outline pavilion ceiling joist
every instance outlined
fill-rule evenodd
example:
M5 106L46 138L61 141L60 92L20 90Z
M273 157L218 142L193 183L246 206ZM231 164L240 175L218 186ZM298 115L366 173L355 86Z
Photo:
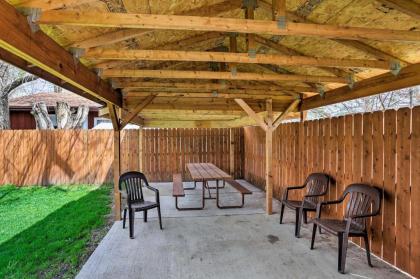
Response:
M401 41L420 41L420 32L412 31L356 27L342 27L330 25L311 24L288 22L286 28L279 28L277 22L269 20L239 19L211 17L163 15L116 13L78 12L71 11L53 10L44 13L34 22L40 24L82 26L89 27L150 29L202 31L229 32L266 34L270 35L322 37L327 38L358 40Z
M147 126L160 127L234 127L256 124L255 119L247 115L234 99L242 99L260 118L270 104L276 125L294 112L419 84L420 42L419 0L329 0L317 1L295 0L258 0L254 1L232 0L163 1L153 0L142 2L135 0L62 0L58 1L36 0L6 0L21 12L35 12L31 20L42 29L32 36L48 36L62 46L62 56L52 56L56 63L67 66L70 61L67 50L76 55L71 57L75 78L85 82L86 76L78 67L87 67L99 74L92 74L96 82L108 87L121 100L119 118ZM80 94L88 93L97 98L93 93L74 86ZM32 69L50 70L42 65ZM69 88L76 84L64 83ZM102 96L101 101L110 102Z
M122 105L120 94L112 89L105 81L99 79L95 73L76 61L73 56L42 32L33 32L27 22L27 18L18 13L12 6L3 1L0 4L0 47L9 52L25 60L29 63L41 69L62 80L63 83L68 83L82 91L92 95L100 100L120 106Z
M188 51L164 50L129 50L107 49L90 49L82 57L93 59L106 60L127 60L131 61L140 60L165 61L193 61L212 62L235 63L266 64L296 66L334 67L349 68L363 68L392 69L392 65L388 61L352 59L342 59L320 58L302 56L267 54L258 54L251 56L247 53L211 52Z
M151 78L184 79L202 79L217 80L221 79L226 80L243 80L266 81L291 81L314 82L326 82L341 83L345 84L349 82L347 79L341 77L321 76L297 75L276 74L256 73L250 73L240 72L236 73L228 72L200 71L187 71L165 70L142 70L120 69L110 69L101 71L101 76L105 78L120 77L145 78Z

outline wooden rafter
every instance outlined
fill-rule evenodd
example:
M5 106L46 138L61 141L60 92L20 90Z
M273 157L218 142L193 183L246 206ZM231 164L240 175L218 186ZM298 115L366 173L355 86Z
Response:
M224 35L217 32L206 32L201 34L190 37L184 38L180 40L173 42L166 42L162 44L158 45L154 47L155 49L164 50L178 49L191 50L203 48L208 50L208 45L213 45L210 43L216 42L219 40L223 41ZM101 60L102 62L93 65L94 68L105 69L114 68L122 66L126 67L137 62L136 60L132 61L133 60L117 60L105 61ZM164 67L165 65L153 64L143 62L144 66L142 67L159 66ZM97 51L96 49L92 50L88 50L88 54ZM159 61L158 59L154 61Z
M259 94L245 93L247 92L241 93L235 93L227 91L221 90L222 91L204 92L153 92L158 97L179 97L206 98L210 98L233 99L237 98L250 99L261 99L266 100L264 99L270 98L274 100L284 101L288 101L293 100L293 97L286 95L281 94L283 93L277 94L271 94L267 92L262 92ZM143 97L150 95L151 92L133 91L124 94L124 97L130 98Z
M253 90L257 90L261 92L274 93L284 91L309 92L314 92L311 87L298 86L264 85L255 85L241 82L235 83L202 83L180 82L157 82L135 81L121 81L115 80L112 84L114 88L135 89L139 89L143 90L152 89L164 91L185 90L205 90L209 91L216 90L243 90L247 92L256 92Z
M296 109L300 102L300 100L296 100L292 102L287 109L278 116L273 122L273 128L276 129L281 123L287 117L289 113L294 112L295 108Z
M148 30L126 29L122 29L115 31L106 33L78 42L74 43L70 46L80 48L89 48L108 45L113 44L124 41L130 39L153 33L155 30ZM211 16L215 16L219 14L230 10L239 7L241 0L226 0L212 5L201 7L183 12L179 15Z
M286 22L286 16L287 12L286 5L286 0L272 0L272 4L273 20Z
M137 105L122 119L121 124L121 129L122 129L129 123L146 107L151 103L156 96L157 95L153 94L151 95L150 95L145 99Z
M345 46L354 48L376 57L377 59L381 59L391 61L399 61L406 65L411 64L406 61L386 52L372 46L366 43L359 41L354 40L338 39L332 39L332 40ZM304 17L292 12L287 12L287 16L288 20L299 23L316 24L315 22L311 21ZM259 0L259 6L264 9L268 11L272 11L272 4L264 0Z
M4 1L0 1L0 6L0 40L0 47L9 52L25 60L32 65L36 66L79 89L105 102L114 104L118 106L122 105L121 95L115 91L104 81L100 80L96 74L78 62L72 55L41 31L33 32L28 23L27 18L18 13L16 9Z
M291 81L314 82L324 82L345 83L349 82L345 78L337 77L318 76L296 75L283 75L277 74L255 73L245 73L243 72L239 73L223 72L201 71L186 71L164 70L140 70L118 69L112 69L110 70L104 70L101 75L105 78L122 77L152 78L186 79L194 79L239 80L273 81Z
M256 42L262 45L272 49L276 51L285 55L292 56L305 56L303 53L300 52L290 48L278 43L276 43L272 41L261 36L256 35L255 38ZM337 76L345 77L349 76L349 73L341 69L330 67L317 66L321 69L321 70L329 72ZM306 56L307 57L313 58L315 57L310 56Z
M410 16L418 20L420 20L420 4L415 2L416 1L408 0L376 0L383 4L387 6L397 10Z
M84 26L97 27L132 28L143 29L185 30L196 31L236 32L241 33L256 33L276 35L312 36L316 37L357 40L402 41L420 41L420 32L413 31L381 29L357 27L344 27L328 25L299 23L289 22L284 29L278 28L277 23L273 21L230 18L190 16L161 15L141 14L113 13L107 13L71 11L62 11L61 10L43 12L40 17L36 22L40 24Z
M101 104L105 104L103 101L83 91L69 83L64 82L59 78L37 67L33 67L33 65L29 63L25 60L1 48L0 49L0 60L4 61L17 67L25 71L41 78L49 82L68 90L81 96L88 99Z
M390 64L385 61L373 60L351 59L320 58L304 56L297 56L270 54L256 54L255 57L245 53L215 52L188 51L164 50L130 50L108 49L92 49L85 52L83 57L93 59L118 60L141 60L164 61L186 61L209 62L238 63L265 64L296 66L334 67L353 68L367 68L390 69Z
M20 8L36 8L40 9L44 11L56 9L64 9L70 7L88 3L96 1L97 0L53 0L55 1L47 0L16 0L12 2L14 6Z
M396 76L390 73L387 73L360 81L355 83L352 89L346 87L342 87L335 89L326 92L323 97L319 96L314 96L303 100L301 110L307 110L328 105L377 94L413 86L420 85L420 63L416 64L413 64L402 69L398 76Z
M265 131L269 130L268 129L267 123L257 114L256 113L244 100L240 99L235 99L235 101L251 118Z

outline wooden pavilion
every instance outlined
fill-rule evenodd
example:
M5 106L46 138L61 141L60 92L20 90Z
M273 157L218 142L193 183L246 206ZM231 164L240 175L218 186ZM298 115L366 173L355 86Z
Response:
M116 143L120 142L120 130L130 122L146 127L239 127L258 124L266 133L266 210L269 215L272 211L272 133L284 119L314 108L420 84L420 0L325 0L321 1L299 0L244 0L154 1L114 0L8 0L0 2L0 58L24 70L106 106L101 113L112 118ZM115 183L119 174L119 144L115 144Z

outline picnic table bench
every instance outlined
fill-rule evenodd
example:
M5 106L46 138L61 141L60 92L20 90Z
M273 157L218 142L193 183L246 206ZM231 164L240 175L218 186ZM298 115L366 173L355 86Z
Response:
M217 207L222 209L227 208L240 208L244 206L244 195L252 194L253 193L234 180L231 176L211 163L190 163L186 165L194 183L194 187L190 188L184 188L183 186L182 175L178 173L173 175L173 195L175 198L175 205L178 210L195 210L204 209L206 199L216 199L216 203ZM191 190L195 189L197 181L202 183L202 205L199 207L180 207L178 204L178 197L185 197L185 190ZM224 188L226 182L238 191L242 196L242 203L239 205L235 205L225 206L220 204L219 199L219 189ZM216 189L216 197L212 197L210 189ZM217 185L213 187L209 185L208 181L215 181ZM219 186L219 181L223 181L223 186ZM208 192L208 197L205 196L206 189Z

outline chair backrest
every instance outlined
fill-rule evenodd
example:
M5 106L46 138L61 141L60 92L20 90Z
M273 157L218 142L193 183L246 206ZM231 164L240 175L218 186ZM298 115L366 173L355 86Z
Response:
M364 184L350 184L345 190L342 197L350 196L347 202L345 213L345 218L372 214L372 216L378 215L380 213L381 203L381 192L377 188ZM368 217L358 218L352 220L352 224L354 225L359 229L364 230L366 227L366 221Z
M119 187L120 191L126 191L128 201L131 202L144 201L144 198L142 188L143 184L148 185L147 179L143 173L134 171L130 171L125 173L120 176L119 181Z
M323 195L327 193L329 185L330 179L329 175L324 173L311 173L307 178L305 182L307 193L309 195ZM320 197L309 197L305 200L314 205L318 204L319 198Z

